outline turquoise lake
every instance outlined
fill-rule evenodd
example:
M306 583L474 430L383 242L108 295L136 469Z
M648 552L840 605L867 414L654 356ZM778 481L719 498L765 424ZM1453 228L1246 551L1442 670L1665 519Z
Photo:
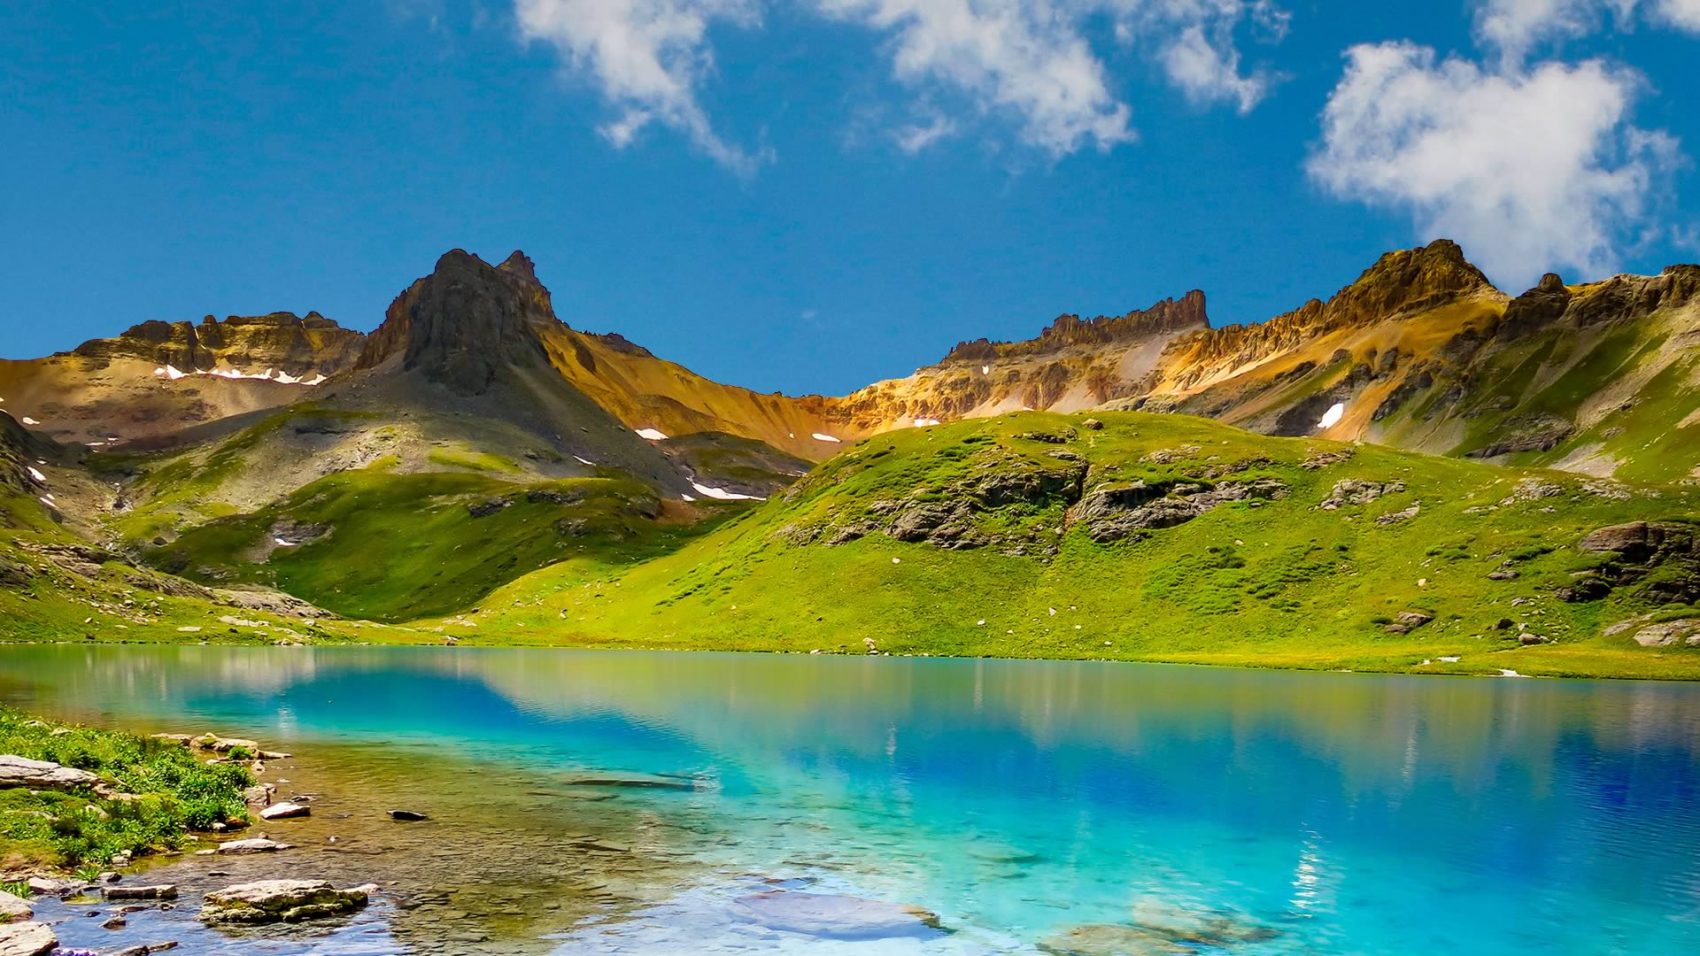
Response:
M1151 953L1700 953L1700 687L1661 683L1459 679L1278 672L1120 664L534 650L50 646L0 650L0 700L28 710L143 731L218 731L294 752L326 796L290 872L323 865L357 883L366 868L397 897L348 923L236 942L190 924L193 907L142 919L192 953L359 954L493 951L551 953L1046 953L1084 927L1158 927L1205 920L1257 929L1232 940L1173 939ZM936 914L938 927L859 939L750 923L737 901L776 888L914 906ZM401 800L432 815L435 829L361 831L374 809ZM457 881L490 887L509 872L528 895L516 904L495 891L456 904ZM102 931L67 921L65 945L96 945ZM194 885L192 857L170 864Z

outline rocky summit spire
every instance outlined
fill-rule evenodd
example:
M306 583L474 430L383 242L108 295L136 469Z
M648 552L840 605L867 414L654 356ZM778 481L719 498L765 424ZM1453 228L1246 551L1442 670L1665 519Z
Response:
M461 394L484 394L504 369L548 366L548 356L538 332L557 323L547 290L537 281L530 259L517 250L498 268L458 248L441 256L432 274L416 281L392 303L381 326L370 335L358 368L374 368L399 359L403 371L414 371Z

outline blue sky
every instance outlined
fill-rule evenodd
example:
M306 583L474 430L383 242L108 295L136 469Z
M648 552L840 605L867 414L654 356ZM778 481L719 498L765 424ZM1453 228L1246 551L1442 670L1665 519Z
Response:
M1344 285L1382 251L1449 234L1504 287L1518 292L1550 267L1573 279L1700 259L1694 156L1699 147L1700 0L1463 0L1391 5L1289 0L379 0L363 2L111 4L67 1L10 3L0 15L0 356L37 356L147 320L314 308L354 328L373 328L392 297L452 246L498 260L517 247L532 255L563 319L578 328L618 331L709 376L763 390L840 392L932 362L960 338L1027 338L1059 312L1116 313L1203 287L1214 323L1259 321Z

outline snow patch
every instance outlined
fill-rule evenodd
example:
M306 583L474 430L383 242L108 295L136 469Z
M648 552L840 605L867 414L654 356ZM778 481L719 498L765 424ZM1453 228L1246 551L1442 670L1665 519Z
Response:
M48 507L56 510L56 506L49 496L39 497L38 499L41 503Z
M582 457L575 455L575 460L586 466L595 467L595 463Z
M656 429L647 427L636 430L636 434L643 438L652 441L659 441L666 440L668 436Z
M45 484L47 480L43 473L33 467L26 467L29 474L36 482Z
M941 425L941 420L934 418L917 417L913 421L914 427L927 427Z
M833 443L840 443L840 439L831 435L815 432L811 437L818 441Z
M1344 403L1336 403L1327 410L1317 424L1317 429L1328 429L1342 420L1346 407Z
M29 426L36 426L40 425L40 422L28 416L24 416L21 420L22 424Z
M983 375L989 375L990 368L989 365L984 365L980 368Z
M274 544L280 547L292 547L296 546L296 543L287 540L281 537L274 537Z
M681 497L683 501L689 502L693 502L697 499L691 495L687 494L683 494Z
M154 369L154 376L174 381L193 375L220 378L228 380L261 380L274 381L281 384L313 386L323 383L327 378L321 373L316 374L310 379L294 375L269 367L260 373L250 373L231 368L217 368L209 370L193 369L186 372L178 369L170 364Z
M764 498L734 493L722 489L704 485L693 481L691 486L701 494L707 497L720 500L765 500Z

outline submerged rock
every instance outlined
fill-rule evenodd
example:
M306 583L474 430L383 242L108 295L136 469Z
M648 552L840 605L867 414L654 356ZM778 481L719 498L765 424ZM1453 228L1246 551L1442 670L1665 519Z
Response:
M1073 928L1042 940L1038 945L1038 950L1051 956L1177 956L1197 953L1194 947L1178 942L1148 928L1113 924L1093 924Z
M917 907L849 896L776 890L741 897L734 902L734 910L739 917L767 928L805 935L825 940L867 940L897 938L931 938L942 933L937 915Z
M162 900L175 899L179 893L175 885L165 884L163 885L122 887L123 886L112 886L104 888L102 892L104 898L110 901L143 900Z
M371 889L366 886L340 891L327 881L301 880L268 880L234 886L206 894L198 919L209 924L259 924L277 922L291 922L342 915L354 912L367 905Z

